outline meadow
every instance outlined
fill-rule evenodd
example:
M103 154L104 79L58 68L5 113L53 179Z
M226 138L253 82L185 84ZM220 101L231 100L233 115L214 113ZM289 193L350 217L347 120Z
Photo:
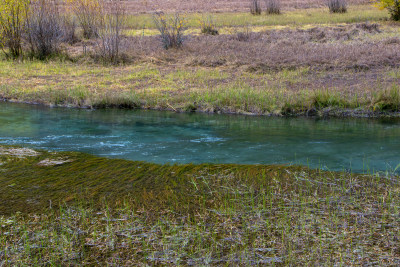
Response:
M400 101L399 76L400 43L398 24L389 20L387 12L369 5L349 6L347 14L330 14L326 7L286 10L280 15L266 15L254 16L247 12L212 14L213 25L218 29L219 35L205 35L200 32L200 21L206 15L198 13L186 13L185 18L185 41L183 47L164 50L151 14L126 14L126 22L122 31L120 57L117 65L104 63L96 54L97 41L82 39L71 45L65 44L60 55L44 60L0 61L0 96L3 100L37 103L53 106L69 106L89 108L138 108L183 111L215 112L268 115L393 116L397 116Z

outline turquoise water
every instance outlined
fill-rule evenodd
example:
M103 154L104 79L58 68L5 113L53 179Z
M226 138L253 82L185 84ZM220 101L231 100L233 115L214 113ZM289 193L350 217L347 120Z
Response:
M276 164L300 164L315 168L334 170L347 170L355 172L392 171L400 162L400 120L342 119L319 120L302 118L275 118L228 115L184 114L150 111L114 110L90 110L57 108L7 103L0 103L0 143L20 145L41 149L61 151L80 151L102 156L160 163L205 163Z

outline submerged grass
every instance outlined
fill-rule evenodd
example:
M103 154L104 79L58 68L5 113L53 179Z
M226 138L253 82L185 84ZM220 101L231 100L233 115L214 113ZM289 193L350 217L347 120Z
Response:
M0 231L0 264L11 265L138 264L215 265L398 265L400 261L399 233L400 229L399 210L399 179L390 173L370 174L356 174L320 171L299 167L278 166L218 165L162 165L101 158L79 153L50 153L43 151L30 151L9 147L2 147L0 154L1 167L0 176ZM41 165L45 159L53 164Z

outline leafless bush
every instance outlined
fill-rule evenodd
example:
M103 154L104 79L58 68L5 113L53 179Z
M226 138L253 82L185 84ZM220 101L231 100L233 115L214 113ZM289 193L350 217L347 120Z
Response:
M185 20L177 13L173 16L168 18L162 13L156 13L153 17L154 22L157 28L161 35L161 39L164 49L175 48L179 48L183 45L184 39L185 24Z
M52 55L56 54L59 50L59 46L62 40L63 34L62 20L57 5L54 0L39 0L39 1L31 3L31 8L26 20L28 40L30 45L30 50L31 56L42 60Z
M327 4L329 9L331 13L346 13L347 11L347 4L346 0L328 0Z
M249 0L251 1L250 6L250 13L254 15L260 15L262 10L261 11L261 7L258 0Z
M83 37L88 39L92 38L96 38L99 36L98 31L99 22L101 11L101 4L99 0L72 0L71 2L73 12L75 15L83 31Z
M114 64L118 63L120 58L121 40L121 30L124 23L124 9L122 5L120 0L109 0L107 6L103 2L102 7L100 24L98 32L99 36L96 47L97 52L100 56L105 62L110 62Z
M266 8L266 13L269 14L279 14L281 13L281 9L280 0L265 0Z
M62 41L66 43L72 44L77 42L79 40L76 34L76 25L77 27L75 20L72 16L64 16L63 21L63 36Z

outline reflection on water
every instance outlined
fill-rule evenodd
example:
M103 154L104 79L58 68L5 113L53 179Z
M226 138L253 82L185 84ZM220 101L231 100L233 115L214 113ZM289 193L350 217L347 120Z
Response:
M51 150L79 151L104 156L160 163L204 163L279 164L301 164L316 168L339 170L347 169L356 172L385 170L391 170L400 163L400 120L391 120L341 119L315 120L300 118L292 119L223 115L191 114L179 114L167 112L120 110L87 110L55 108L6 103L0 103L0 144L15 144Z

